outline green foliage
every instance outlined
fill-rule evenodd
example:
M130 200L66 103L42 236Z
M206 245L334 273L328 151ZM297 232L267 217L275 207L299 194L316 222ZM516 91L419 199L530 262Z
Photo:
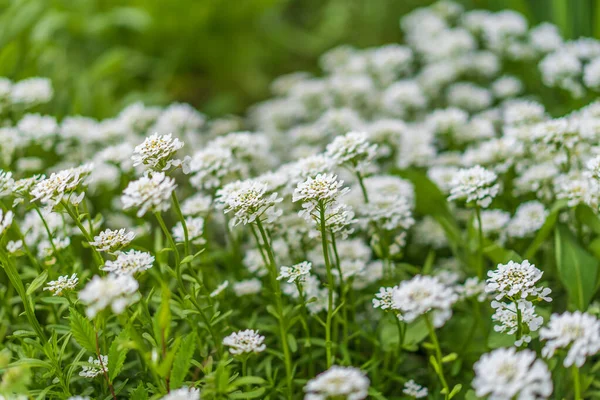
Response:
M74 339L80 346L92 353L96 354L96 343L95 332L91 322L76 310L71 307L69 316L70 322L70 329Z

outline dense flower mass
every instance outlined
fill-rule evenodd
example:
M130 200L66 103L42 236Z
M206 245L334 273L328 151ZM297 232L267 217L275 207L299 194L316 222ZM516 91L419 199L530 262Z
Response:
M596 396L600 330L598 298L600 203L600 41L588 38L564 39L559 28L547 22L533 27L519 12L468 9L450 0L441 0L401 16L402 43L359 49L344 45L329 50L319 59L320 73L297 72L278 78L272 85L272 97L251 107L245 115L209 118L190 105L179 103L155 107L137 101L106 119L64 114L68 109L88 110L48 79L0 80L0 395L22 398L76 399L204 399L341 400L419 398L522 400L554 398L588 399ZM108 11L101 22L91 17L93 30L124 29L146 25L134 9ZM99 70L123 58L108 51ZM39 40L42 24L24 30ZM129 67L139 64L136 57L127 58Z

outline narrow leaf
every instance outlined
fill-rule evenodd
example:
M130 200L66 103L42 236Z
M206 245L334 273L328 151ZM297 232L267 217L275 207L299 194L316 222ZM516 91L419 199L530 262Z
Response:
M91 323L88 319L79 314L74 308L70 308L70 328L74 338L80 346L93 353L96 353L96 348L95 333Z

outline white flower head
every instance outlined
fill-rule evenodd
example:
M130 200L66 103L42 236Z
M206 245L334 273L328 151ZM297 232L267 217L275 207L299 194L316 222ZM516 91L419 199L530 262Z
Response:
M4 234L4 233L12 224L14 216L13 212L9 210L10 211L3 212L0 208L0 236Z
M13 176L12 172L0 169L0 198L11 194L15 186L15 182L12 176Z
M372 300L374 308L379 308L383 310L394 310L396 307L393 297L395 292L399 287L395 286L393 287L381 287L378 293L375 294L375 298Z
M513 336L520 329L526 329L521 338L515 341L515 346L520 346L531 341L531 337L528 333L537 331L543 323L543 318L537 314L532 302L520 299L515 303L513 302L508 304L492 301L491 306L496 310L491 319L497 323L494 327L494 331L506 333ZM517 316L517 311L520 315L521 321L521 326L519 327L519 322Z
M488 278L486 281L486 292L495 294L496 301L504 298L525 299L532 297L538 299L549 301L553 300L547 296L552 292L549 288L540 287L536 286L537 282L541 279L543 272L537 268L527 260L522 261L524 262L518 263L510 260L508 264L498 264L497 270L488 271Z
M377 145L369 143L369 135L364 132L350 132L345 135L336 137L327 147L325 155L339 165L349 166L354 170L361 172L365 172L366 168L370 165L377 153Z
M168 394L162 397L161 400L200 400L200 390L196 388L181 387L181 388L175 390L171 390Z
M308 274L310 273L313 264L307 261L302 262L289 267L285 266L280 267L280 275L276 278L279 280L284 279L289 283L298 282L303 282Z
M204 232L204 218L198 217L193 218L189 217L185 219L188 234L188 238L193 244L201 245L205 243L205 240L202 236ZM185 241L185 234L181 220L173 227L172 234L173 232L173 237L176 242L180 243Z
M474 203L480 207L487 208L493 199L499 192L499 185L497 182L497 175L493 172L486 169L480 166L476 166L471 168L459 170L450 184L451 188L450 193L449 200L464 200L468 203Z
M156 172L141 177L137 180L130 182L123 192L121 199L125 210L133 208L138 208L137 215L140 218L148 212L163 212L168 210L171 206L170 199L176 185L174 178L169 177L163 172Z
M535 399L546 399L552 394L553 386L550 372L543 361L536 359L536 354L528 349L518 352L515 347L498 349L484 355L474 364L475 376L472 384L478 397L483 397L493 400L507 400L516 399L520 400Z
M294 191L292 201L294 202L301 201L305 213L311 213L316 207L325 207L335 202L342 196L349 192L350 188L343 188L343 180L338 180L337 176L332 174L318 174L315 178L309 177L303 182L299 183Z
M116 314L122 313L126 307L132 304L138 300L137 292L139 285L137 281L130 275L118 275L110 274L104 277L94 276L90 282L79 293L79 298L81 302L87 306L86 314L89 318L93 318L101 311L108 307Z
M353 367L343 367L334 365L326 371L309 380L304 388L306 393L305 400L322 400L342 398L349 400L360 400L365 399L368 395L368 390L370 385L370 381L360 369Z
M133 166L144 165L156 170L166 170L174 166L178 166L181 162L178 160L172 160L171 157L180 149L185 145L178 138L172 138L172 134L162 135L155 133L145 139L143 143L135 147L134 152L132 156Z
M259 279L253 278L254 279L245 280L237 282L233 284L233 289L235 293L238 297L241 296L258 294L262 289L262 283Z
M123 229L115 230L107 229L99 233L90 244L95 247L98 251L107 252L111 253L124 247L125 247L131 243L135 237L135 233L122 228Z
M393 297L394 309L401 311L402 319L409 323L421 316L431 311L433 323L435 327L441 327L452 316L452 306L458 299L458 295L449 287L440 282L437 277L417 275L411 279L401 282L399 286L394 290Z
M594 316L578 311L572 313L568 312L561 314L552 314L549 323L540 330L540 339L546 341L542 351L542 355L547 358L551 358L558 349L568 349L567 354L564 360L564 366L567 367L574 365L578 368L583 366L587 358L596 354L600 351L600 321Z
M255 180L246 180L244 181L236 181L225 186L217 192L215 200L216 205L224 210L225 213L233 213L232 222L233 225L246 224L252 223L266 215L267 222L272 222L277 215L275 211L275 205L283 200L277 193L268 194L268 185L262 182Z
M100 355L100 360L93 357L89 357L88 362L89 365L82 366L82 370L79 374L80 376L88 378L93 378L102 374L108 371L108 356L104 355Z
M60 276L57 280L48 282L46 287L42 290L47 290L53 293L53 296L61 296L64 291L73 290L77 285L79 280L78 279L77 274L73 274L69 277L68 275Z
M90 174L93 168L93 164L86 164L78 167L64 170L54 173L49 177L40 181L34 185L30 192L33 201L39 200L45 204L55 206L64 199L68 199L68 196L86 184L86 179Z
M407 381L404 386L403 393L411 397L416 398L422 398L427 397L428 393L428 389L425 387L418 384L413 380L412 379L408 381Z
M212 292L211 292L209 296L213 298L217 296L223 292L229 285L229 280L228 282L227 280L222 283Z
M127 252L118 252L117 257L114 261L108 260L102 268L103 271L107 271L117 275L130 275L150 269L153 265L155 258L149 253L132 249Z
M258 331L248 329L241 331L235 332L223 339L223 345L228 346L231 354L236 355L251 353L258 353L264 351L267 346L263 343L265 338L264 336L259 335Z

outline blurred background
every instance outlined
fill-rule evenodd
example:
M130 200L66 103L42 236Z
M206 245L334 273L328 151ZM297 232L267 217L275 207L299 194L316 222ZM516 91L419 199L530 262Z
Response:
M276 76L295 71L318 72L317 59L325 50L340 44L350 44L360 48L402 41L398 18L414 9L434 2L427 0L0 0L0 75L16 80L37 75L52 78L56 93L51 111L57 115L78 114L100 117L112 116L126 104L138 99L150 104L166 104L173 101L189 102L205 113L213 116L231 113L241 113L250 105L269 96L269 84ZM465 7L495 10L510 8L523 13L533 25L545 20L557 24L566 38L585 36L600 37L600 2L592 0L459 0Z

